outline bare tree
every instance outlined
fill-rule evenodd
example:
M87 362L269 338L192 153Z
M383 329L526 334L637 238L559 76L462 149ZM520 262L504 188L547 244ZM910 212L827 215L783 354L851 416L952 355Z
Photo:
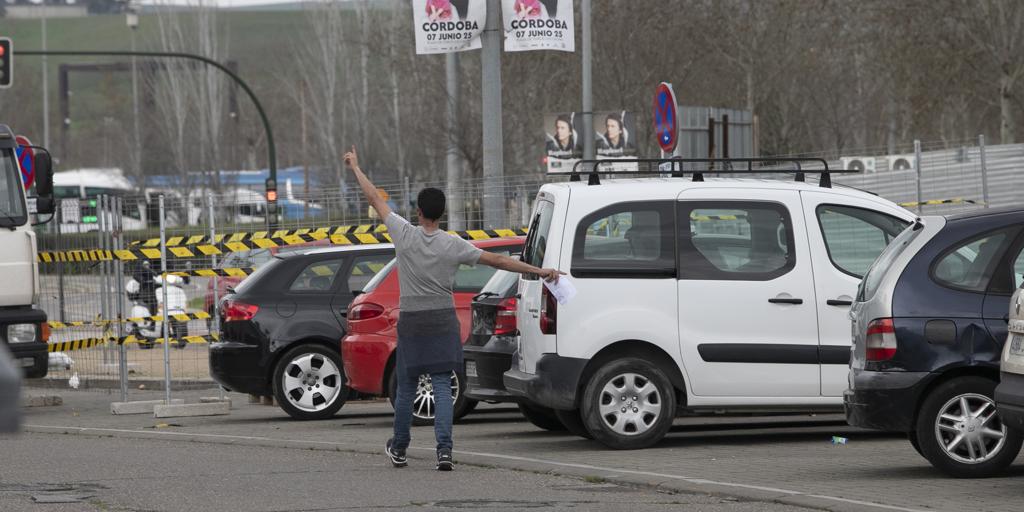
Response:
M982 76L998 84L998 102L1000 117L1000 139L1003 144L1015 143L1016 121L1014 110L1015 87L1024 74L1024 4L1016 0L979 0L968 4L960 4L959 19L956 27L961 38L970 45L984 64Z

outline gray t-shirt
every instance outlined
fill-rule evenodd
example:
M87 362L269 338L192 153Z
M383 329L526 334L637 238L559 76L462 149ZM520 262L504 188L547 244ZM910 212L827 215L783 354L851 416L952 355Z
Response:
M475 265L483 251L461 238L440 230L428 234L423 228L412 226L407 220L393 212L384 221L395 247L398 262L400 293L400 308L404 311L418 311L451 308L455 307L452 292L455 275L460 264Z

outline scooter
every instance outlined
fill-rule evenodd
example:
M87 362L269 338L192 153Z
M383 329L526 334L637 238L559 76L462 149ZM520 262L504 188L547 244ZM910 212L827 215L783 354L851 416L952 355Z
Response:
M147 318L141 322L129 322L127 332L140 339L139 346L143 349L152 349L156 342L163 338L163 323L146 317L164 315L164 310L170 315L186 313L187 295L183 289L184 281L180 276L168 275L165 281L159 274L151 277L156 287L144 286L134 277L126 283L125 290L129 299L133 301L130 313L131 318ZM181 349L185 348L189 342L182 340L188 333L187 322L179 321L171 318L168 326L170 338L178 340L174 347ZM167 307L163 308L164 294L163 287L167 285Z

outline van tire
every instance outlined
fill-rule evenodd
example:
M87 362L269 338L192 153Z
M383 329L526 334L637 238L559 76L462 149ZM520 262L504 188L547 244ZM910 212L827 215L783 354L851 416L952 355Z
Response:
M676 398L675 390L666 374L654 363L638 358L624 358L610 361L593 373L585 389L581 404L582 418L587 429L597 441L613 449L639 449L652 446L664 438L674 422ZM620 407L627 410L620 414Z
M1014 461L1020 451L1024 437L1021 433L1005 426L996 413L993 399L996 382L987 378L975 376L967 376L953 379L938 385L924 400L917 413L916 436L922 453L934 467L954 478L983 478L998 475ZM995 430L1006 430L999 452L981 462L968 462L955 459L938 440L936 431L943 413L955 417L962 415L959 397L968 400L968 409L973 413L978 412L986 400L992 403L979 416L968 418L977 420L993 413L988 422L980 426L966 424L974 432L983 427ZM956 427L959 423L944 418L941 423ZM957 447L967 447L962 442ZM954 448L954 455L959 451Z
M569 410L559 410L555 409L553 414L569 433L587 439L593 439L592 435L587 429L581 417L581 411L577 409Z

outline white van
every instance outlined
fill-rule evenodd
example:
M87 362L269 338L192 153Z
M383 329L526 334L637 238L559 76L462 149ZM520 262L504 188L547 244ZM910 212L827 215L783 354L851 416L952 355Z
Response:
M884 248L915 216L889 200L855 189L790 181L729 178L658 178L610 180L595 185L579 182L545 184L539 191L523 256L525 262L566 272L579 294L560 306L539 279L521 277L517 312L520 337L516 360L503 378L508 390L538 405L552 408L571 431L623 450L650 446L665 436L678 412L841 409L851 342L848 312L861 276Z

